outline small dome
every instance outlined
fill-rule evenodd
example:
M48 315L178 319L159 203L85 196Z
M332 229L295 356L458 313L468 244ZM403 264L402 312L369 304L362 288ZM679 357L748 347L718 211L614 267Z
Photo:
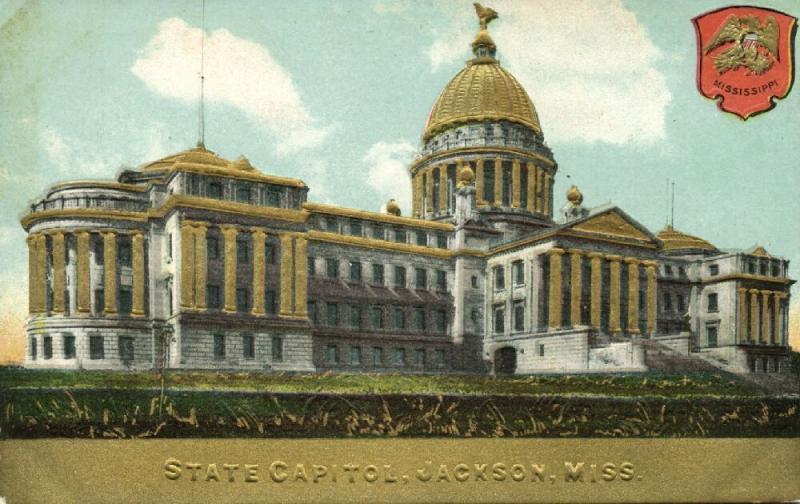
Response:
M572 185L566 194L568 202L573 206L578 206L582 204L583 200L583 196L581 192L576 185Z
M401 212L400 208L395 199L390 199L387 204L386 207L386 213L391 215L400 216Z
M458 175L458 187L461 187L469 185L474 181L475 177L474 172L469 165L465 165L460 171Z
M487 29L483 29L478 32L475 39L472 44L473 49L474 49L480 46L486 46L493 50L497 47L496 46Z
M656 234L656 237L663 242L663 250L667 252L691 252L695 251L708 252L716 252L717 248L709 242L701 238L686 234L673 228L670 224L667 227Z
M229 166L231 162L217 155L203 146L199 144L197 147L168 156L153 162L149 163L143 167L143 171L162 170L170 168L178 164L183 164L198 165L217 168L225 168Z

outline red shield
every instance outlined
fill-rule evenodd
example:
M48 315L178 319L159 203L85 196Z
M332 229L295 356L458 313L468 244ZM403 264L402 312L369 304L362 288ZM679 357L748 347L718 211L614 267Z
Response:
M698 88L702 95L711 99L721 98L718 104L720 109L737 115L746 120L750 116L771 109L774 105L773 98L784 98L790 91L793 78L793 58L792 49L796 18L776 10L747 6L734 6L709 12L692 19L696 30L698 51L697 80Z

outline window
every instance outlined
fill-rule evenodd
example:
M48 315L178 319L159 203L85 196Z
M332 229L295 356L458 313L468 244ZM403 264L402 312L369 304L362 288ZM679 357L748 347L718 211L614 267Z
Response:
M329 232L338 233L338 223L336 219L332 217L328 217L323 220L324 229Z
M749 260L747 263L747 267L748 273L753 274L755 274L756 270L755 262L753 260Z
M316 324L318 320L316 310L316 303L313 301L308 301L307 304L307 312L309 320L312 324Z
M478 288L478 277L475 275L474 274L471 278L471 284L472 288Z
M30 354L31 360L36 360L37 358L37 339L33 336L30 340Z
M707 339L707 347L716 347L717 343L718 327L715 325L706 327Z
M312 256L309 256L307 260L308 272L308 276L310 277L314 277L315 275L315 266L316 258Z
M383 226L377 225L373 225L372 228L372 237L375 239L385 240L385 230Z
M130 288L120 288L118 293L119 299L119 313L122 315L129 315L132 310L132 292Z
M276 246L272 243L265 243L265 264L276 264ZM314 266L309 266L310 270ZM310 260L313 258L309 258L309 262Z
M401 228L397 228L396 230L395 228L395 241L399 243L406 243L407 241L407 232L405 229Z
M131 246L129 242L122 241L118 244L117 257L118 261L120 265L129 267L132 265Z
M415 268L415 287L418 289L427 289L427 270L423 268Z
M265 293L265 309L267 314L272 315L277 314L277 304L276 300L277 300L276 292L273 290L267 290Z
M498 266L493 269L494 281L495 289L505 289L505 276L504 267Z
M524 317L525 311L524 306L524 302L515 302L514 307L514 331L524 331Z
M672 276L673 272L673 269L671 265L665 265L665 276Z
M671 293L667 292L664 292L663 297L664 307L664 311L672 311L673 307L672 306L672 297Z
M685 302L685 298L683 294L678 294L677 297L677 304L678 310L680 313L684 313L686 309Z
M715 293L710 293L707 297L707 306L708 312L714 312L718 311L718 295Z
M221 360L225 358L225 335L221 334L214 334L213 337L213 356L215 360Z
M134 359L134 338L129 336L119 336L118 341L118 349L119 357L120 361L126 365L129 365Z
M444 333L446 329L447 314L445 310L437 310L433 311L435 327L436 331L440 333Z
M384 264L372 264L372 280L373 284L384 285Z
M361 321L362 317L362 313L361 306L357 305L350 305L350 326L354 328L362 328L362 323Z
M714 276L718 275L719 273L719 266L715 264L713 264L709 266L709 275Z
M207 238L207 259L218 259L220 254L219 253L219 241L217 237L209 236Z
M350 221L349 232L350 230L350 235L355 236L362 236L363 231L362 227L362 221L354 219Z
M349 273L350 280L354 282L360 282L362 279L362 266L360 262L351 260L349 263L350 272Z
M94 310L96 314L100 314L104 312L105 307L104 294L104 289L95 289L95 303Z
M519 260L512 263L512 273L514 285L520 285L524 284L524 265L523 261Z
M437 233L436 236L436 240L437 248L447 249L447 236L443 233Z
M540 357L546 356L545 355L545 345L543 344L539 344L538 347L538 353Z
M173 238L171 233L170 232L167 236L167 256L169 260L172 260L173 256Z
M219 286L215 285L207 285L206 290L206 304L208 309L213 309L217 310L221 308L220 299L220 293Z
M373 306L370 312L371 324L372 328L377 329L384 329L383 320L383 306Z
M350 364L355 365L360 365L362 358L362 352L360 346L350 346Z
M772 276L776 277L780 276L780 265L777 261L772 263L771 272Z
M280 190L273 188L268 188L266 194L266 205L273 207L280 207Z
M372 347L372 361L373 365L378 366L383 364L383 351L382 347Z
M480 315L480 313L478 309L474 307L471 311L470 317L473 323L478 323Z
M241 203L250 203L251 199L251 192L250 188L246 187L238 187L237 193L236 200Z
M767 266L766 262L760 261L759 266L760 275L765 276L767 275Z
M210 182L207 187L207 196L210 198L219 199L223 199L223 189L221 184L217 182Z
M685 268L681 266L681 267L678 268L678 276L681 278L685 278L686 276L686 272Z
M424 348L419 348L414 350L414 361L415 365L420 367L424 367L426 363L426 357L425 353L426 353Z
M406 352L404 348L396 348L394 354L394 364L400 366L405 365L406 361Z
M504 307L500 306L496 306L494 310L494 333L504 333L504 320L505 312Z
M437 365L438 366L444 365L445 361L445 350L443 349L436 349L434 353L436 366Z
M43 336L43 359L48 360L52 358L52 336Z
M246 288L236 288L236 301L237 311L242 312L248 312L250 309L250 301L249 290Z
M329 278L339 278L339 260L331 258L326 258L326 276Z
M338 307L337 303L332 302L328 302L326 305L326 321L328 326L338 326Z
M96 265L104 265L104 240L94 240L94 256Z
M441 292L446 292L447 290L446 271L442 270L436 270L436 289Z
M75 336L67 334L63 335L63 349L64 359L75 359L76 355Z
M251 334L242 334L242 354L244 359L255 359L255 337Z
M271 357L273 362L279 362L283 361L283 338L274 335L271 339Z
M247 264L249 260L249 243L245 240L237 240L237 260L238 264Z
M425 331L426 327L426 314L424 308L414 308L414 326L415 330L420 331Z
M89 337L90 355L90 359L95 360L104 359L104 340L103 336L99 335L93 335Z
M406 317L404 308L400 307L396 307L394 310L394 328L402 330L406 328Z
M417 245L422 246L427 246L427 233L423 231L417 231L416 234L416 239L415 241Z
M326 361L330 364L335 364L339 362L338 349L337 345L333 344L328 344L326 350Z
M397 287L406 287L406 268L402 266L395 266L394 271L394 285Z

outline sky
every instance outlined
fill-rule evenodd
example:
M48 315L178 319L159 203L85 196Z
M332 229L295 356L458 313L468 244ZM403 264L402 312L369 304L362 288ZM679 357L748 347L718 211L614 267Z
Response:
M613 201L654 232L664 228L668 211L667 178L676 183L674 227L709 240L720 248L745 248L762 244L770 253L791 259L790 275L800 277L800 199L794 194L800 183L796 146L800 133L800 92L794 90L772 110L745 121L720 111L714 102L700 95L696 86L696 40L691 18L726 4L712 0L670 1L563 0L558 2L486 0L501 16L490 25L500 60L527 89L540 116L543 131L559 165L555 188L557 209L569 185L578 184L589 207ZM411 1L399 0L319 1L205 0L206 147L231 160L243 154L263 172L302 178L311 188L310 200L376 211L392 197L409 213L410 185L406 169L418 149L427 114L437 95L471 56L469 45L478 27L471 1ZM199 70L203 13L201 0L142 0L135 2L32 0L0 0L0 265L0 360L21 356L23 323L27 308L27 251L19 219L28 203L53 183L71 179L114 178L123 167L132 167L194 146L198 139ZM799 16L798 2L770 0L758 4ZM792 303L794 347L800 346L800 303Z

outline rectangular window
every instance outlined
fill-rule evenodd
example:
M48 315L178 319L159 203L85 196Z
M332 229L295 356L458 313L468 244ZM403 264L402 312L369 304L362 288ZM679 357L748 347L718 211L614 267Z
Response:
M316 268L315 269L316 258L312 256L309 256L307 260L308 271L308 275L309 277L313 277L315 276Z
M360 365L362 358L361 346L350 346L350 365Z
M396 307L394 310L394 329L402 330L406 328L406 320L405 309L401 307Z
M767 265L765 262L761 261L760 260L759 269L760 273L762 276L766 276L767 274Z
M326 359L327 363L332 364L336 364L339 362L338 349L337 345L333 344L328 344L326 350Z
M484 160L484 177L483 186L484 190L483 199L488 202L494 202L494 192L495 179L494 172L495 168L493 160ZM492 206L497 206L496 204Z
M103 336L99 335L91 335L89 341L90 359L95 360L104 359L104 340Z
M524 265L523 261L519 260L512 263L512 274L514 281L514 285L520 285L524 284Z
M372 283L378 285L383 285L385 281L384 280L384 264L372 264Z
M494 281L495 289L499 290L505 288L505 271L503 266L498 266L493 269Z
M132 265L131 246L130 242L120 241L118 246L117 255L118 262L120 265L129 267Z
M665 265L665 276L672 276L673 272L673 269L671 265Z
M447 247L447 238L446 234L442 233L437 233L436 236L436 240L437 248L446 249Z
M33 336L30 340L30 358L35 361L37 358L37 339Z
M43 359L48 360L52 358L52 336L43 336Z
M678 310L681 314L685 312L686 308L685 302L685 298L683 294L678 294L677 297L677 304Z
M394 365L402 366L406 364L406 352L404 348L396 348L394 354Z
M237 243L237 260L238 264L247 264L249 260L249 243L245 240L237 240L236 245Z
M407 232L405 229L401 228L396 228L395 231L395 241L399 243L406 243L407 241Z
M436 270L436 289L441 292L446 292L447 290L446 272L443 270Z
M538 347L538 352L540 357L546 356L545 355L545 345L543 344L539 344Z
M267 314L272 315L277 314L277 300L276 291L272 290L266 290L265 295L265 309Z
M214 334L213 337L213 356L215 360L221 360L225 358L225 335L221 334Z
M173 237L171 233L170 232L167 236L167 256L170 261L173 259Z
M274 188L268 188L266 194L266 205L273 207L280 207L280 191Z
M707 338L707 347L716 347L717 343L718 335L717 337L718 328L715 324L714 326L706 326Z
M426 331L426 313L424 308L414 308L414 327L416 331Z
M96 265L104 265L104 240L100 239L93 241L94 247L94 256Z
M514 331L524 331L524 317L525 311L524 306L524 302L514 302Z
M445 333L446 329L447 314L445 310L435 310L433 313L434 317L435 327L436 331L440 333Z
M424 367L426 363L426 353L424 348L419 348L414 350L414 361L416 366L420 367Z
M385 230L383 226L377 225L373 225L372 228L372 237L375 239L384 240L385 238Z
M361 319L362 321L362 313L361 306L357 305L350 305L350 326L354 328L361 328L362 324Z
M63 349L64 359L75 359L76 355L75 336L66 334L63 337Z
M276 264L276 248L274 244L267 242L265 245L265 264ZM311 259L309 257L309 262Z
M223 189L221 184L217 182L210 182L207 187L207 197L215 199L223 199Z
M427 289L427 270L423 268L415 268L415 287L418 289Z
M236 288L236 299L237 311L242 312L248 312L250 309L250 301L249 290L246 288Z
M120 288L118 293L119 299L119 313L122 315L130 315L132 308L132 292L130 288Z
M406 287L406 268L402 266L395 266L394 271L394 285L397 287Z
M95 303L94 310L96 314L104 313L105 306L104 297L104 289L95 289Z
M779 262L773 262L772 264L771 271L771 276L776 277L780 276L780 266Z
M283 338L274 335L271 339L271 357L273 362L283 362Z
M362 267L361 262L352 260L349 263L350 271L349 273L350 281L357 282L361 282L362 278Z
M378 305L372 307L370 312L371 322L371 327L375 329L384 329L383 318L383 307Z
M711 276L715 276L719 274L719 266L715 264L713 264L709 266L709 275Z
M242 354L244 359L255 359L255 339L254 335L250 334L242 334Z
M307 312L310 323L315 325L318 321L316 310L316 303L313 301L307 301Z
M207 259L219 259L219 241L217 237L211 236L207 236Z
M372 362L374 366L379 366L383 364L383 351L382 347L372 347Z
M427 246L427 233L423 231L417 231L416 234L416 239L415 241L417 245L422 246Z
M439 366L444 365L445 361L445 350L443 349L436 349L435 352L435 362L437 366Z
M244 203L250 203L251 199L251 192L250 188L246 187L239 187L237 190L237 202Z
M120 361L127 365L133 362L135 354L134 353L134 338L129 336L119 336L118 341L118 349L119 357Z
M707 297L707 303L708 311L710 312L714 312L718 311L718 295L715 293L710 293Z
M664 307L664 311L668 311L666 312L672 311L672 296L670 292L664 292L663 297Z
M220 301L220 293L219 286L215 285L207 285L206 290L206 304L208 309L213 309L217 310L221 308Z
M338 224L337 219L332 217L328 217L323 220L324 229L329 232L334 233L338 233Z
M350 235L355 236L362 236L363 231L362 227L362 221L354 219L350 221L349 232L350 230Z
M339 278L339 260L331 258L326 258L326 276L329 278Z
M504 307L500 306L496 306L494 310L494 333L504 333L504 322L505 312Z
M338 325L338 307L337 303L329 302L326 305L326 321L328 326L334 327Z

